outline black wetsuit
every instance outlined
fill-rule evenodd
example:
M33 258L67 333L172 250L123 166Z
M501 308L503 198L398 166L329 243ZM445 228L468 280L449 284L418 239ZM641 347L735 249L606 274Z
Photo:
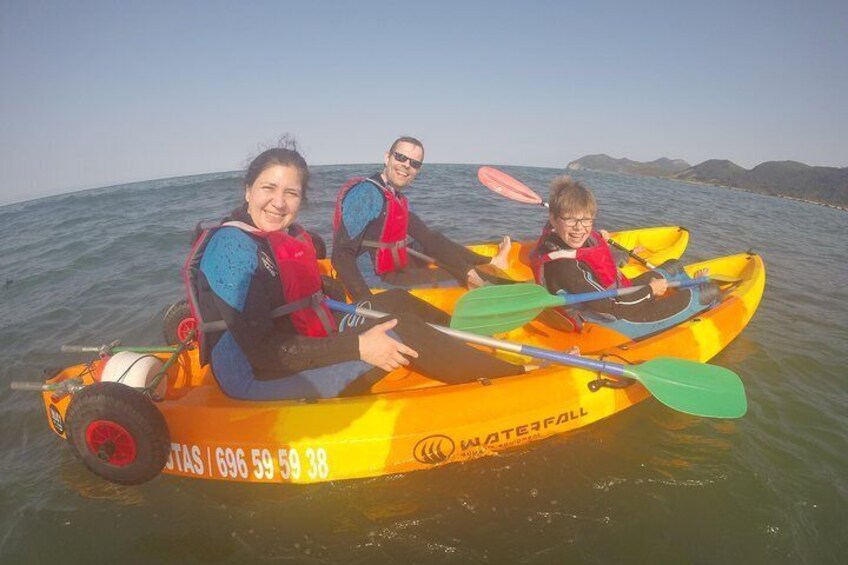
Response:
M684 310L690 305L692 294L691 289L682 289L669 292L660 297L654 297L650 286L622 297L607 298L588 302L584 306L596 312L613 316L617 319L635 322L650 322L667 319ZM543 264L545 285L552 294L564 289L569 294L597 292L606 289L596 281L589 267L581 261L574 259L559 259ZM545 235L536 247L542 255L565 249L571 249L555 232L551 231ZM647 285L653 279L662 278L661 274L654 271L649 271L631 279L633 286ZM591 236L583 246L591 246L597 244ZM616 259L622 259L621 255L616 256L616 250L612 250ZM624 264L617 260L618 265Z

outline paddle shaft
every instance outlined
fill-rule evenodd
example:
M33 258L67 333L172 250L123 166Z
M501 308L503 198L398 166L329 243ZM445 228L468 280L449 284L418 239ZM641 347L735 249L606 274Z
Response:
M415 257L431 265L435 265L447 270L448 270L445 266L434 258L409 247L407 247L407 252L410 256ZM508 278L504 272L503 275L499 274L501 271L495 267L496 273L482 273L485 275L494 276L503 281L503 283L497 283L500 284L517 282L512 279ZM476 270L480 269L484 270L492 265L486 264L478 265L472 268Z
M427 324L435 329L457 339L470 343L486 346L505 351L526 355L534 358L546 360L621 377L638 378L624 365L594 360L564 353L511 342L432 324ZM390 314L349 304L326 298L325 303L333 310L361 316L367 318L376 319L390 316Z
M607 243L623 251L627 252L629 256L639 263L648 268L652 270L656 270L656 266L650 263L646 260L638 255L632 250L622 245L610 238L607 239Z
M606 298L624 296L638 292L651 285L639 285L641 286L628 287L588 293L557 295L564 299L564 305L569 305L591 301ZM698 277L698 278L679 281L672 281L668 282L668 288L684 288L699 285L710 281L710 277Z
M460 297L455 305L450 325L451 329L472 332L479 335L491 335L511 331L532 321L546 308L573 307L581 304L645 291L651 285L642 285L576 294L552 294L543 286L532 283L521 283L507 286L486 286L474 289ZM708 276L680 281L672 281L666 284L671 287L689 287L705 283L711 280Z
M639 382L660 402L671 408L682 412L700 416L722 418L738 418L745 414L747 404L742 383L738 375L726 369L680 359L658 357L643 363L631 366L590 359L550 350L509 342L430 324L434 328L448 335L464 341L529 356L608 375L633 379ZM331 309L371 318L381 318L387 314L328 299L326 303Z
M407 253L410 255L430 264L438 264L437 260L427 255L409 247L407 247Z

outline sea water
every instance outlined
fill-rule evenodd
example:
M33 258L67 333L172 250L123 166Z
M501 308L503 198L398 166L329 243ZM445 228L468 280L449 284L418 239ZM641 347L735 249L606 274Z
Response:
M848 554L848 226L846 211L736 190L649 178L582 171L573 174L593 188L600 203L598 226L612 231L646 226L683 225L692 231L686 262L751 250L763 255L768 283L758 312L743 333L712 361L743 376L750 410L740 421L709 420L677 413L651 400L584 429L492 457L411 474L306 486L219 483L163 476L138 487L115 486L95 477L74 459L67 445L48 429L40 394L10 391L11 380L38 380L43 369L77 363L81 357L59 353L61 344L99 345L119 338L125 344L161 344L162 315L183 294L179 272L197 222L218 219L243 201L240 173L220 173L136 183L61 195L0 207L0 563L185 562L241 563L250 561L464 563L661 562L676 563L844 563ZM547 213L542 207L513 203L486 190L476 180L476 165L427 165L408 192L413 210L434 228L461 242L491 240L507 234L520 239L536 238ZM329 239L336 191L347 178L379 171L376 165L316 167L301 222ZM544 195L555 169L503 167Z

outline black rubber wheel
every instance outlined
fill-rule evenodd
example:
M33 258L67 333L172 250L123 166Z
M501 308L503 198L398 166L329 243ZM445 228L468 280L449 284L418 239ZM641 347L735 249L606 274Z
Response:
M75 455L95 474L112 482L125 485L139 484L150 480L159 475L167 461L170 449L170 434L163 415L144 394L124 384L107 382L93 384L76 393L72 399L66 415L69 442Z
M163 321L163 333L166 344L171 345L175 345L183 342L192 330L197 330L197 324L192 315L190 307L187 301L183 300L171 305L166 312Z

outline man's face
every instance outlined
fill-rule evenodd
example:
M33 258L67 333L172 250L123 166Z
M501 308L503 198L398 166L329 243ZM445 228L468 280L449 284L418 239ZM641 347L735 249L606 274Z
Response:
M400 142L395 147L393 151L386 153L384 161L385 165L383 173L390 185L397 189L402 189L409 185L418 174L419 169L412 166L411 161L423 162L424 153L423 148L408 142ZM402 162L398 159L398 155L404 161Z

